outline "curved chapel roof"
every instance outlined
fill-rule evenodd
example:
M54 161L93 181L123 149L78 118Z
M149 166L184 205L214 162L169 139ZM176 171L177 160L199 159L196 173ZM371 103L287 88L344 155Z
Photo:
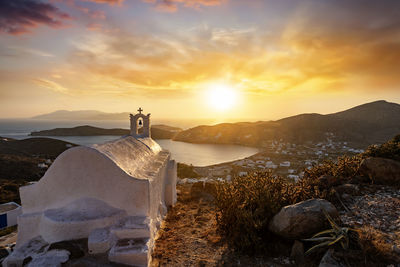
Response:
M101 144L91 146L95 149L110 159L119 167L131 176L141 179L146 179L150 178L156 174L161 166L169 156L169 152L164 150L151 138L136 138L132 136L126 136L119 139Z

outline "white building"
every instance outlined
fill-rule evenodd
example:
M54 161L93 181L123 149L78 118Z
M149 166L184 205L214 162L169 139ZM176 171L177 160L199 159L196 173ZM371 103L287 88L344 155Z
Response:
M247 176L248 174L248 172L244 171L242 171L238 173L238 176Z
M287 178L292 179L296 182L300 179L300 176L298 175L291 174L287 175Z
M267 161L266 163L266 167L269 168L275 164L271 161Z
M144 115L139 108L139 113L131 117L131 135L106 143L89 147L80 146L69 149L59 155L38 183L19 188L23 213L18 219L18 237L15 250L5 261L3 266L18 266L22 265L21 256L28 241L39 239L47 243L69 240L88 238L88 249L91 254L107 253L110 261L129 265L146 266L150 263L152 250L155 236L168 207L176 202L176 162L170 159L170 152L163 150L150 136L150 114Z
M10 203L1 204L0 207L0 229L16 225L17 223L17 217L22 213L22 209L21 206L14 202L8 202Z
M245 164L244 161L245 160L240 160L233 163L233 164L237 166L243 166Z
M280 165L282 167L290 167L291 163L288 161L283 161L285 162L281 162Z

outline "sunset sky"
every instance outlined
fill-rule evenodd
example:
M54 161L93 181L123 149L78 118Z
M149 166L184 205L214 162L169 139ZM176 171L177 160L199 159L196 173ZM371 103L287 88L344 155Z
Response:
M108 112L133 112L140 106L158 118L208 118L260 120L274 119L306 112L328 113L343 110L362 103L383 99L392 102L400 103L400 0L390 0L203 0L0 0L0 118L13 117L28 117L57 110L98 110ZM218 99L221 99L222 108L218 108Z

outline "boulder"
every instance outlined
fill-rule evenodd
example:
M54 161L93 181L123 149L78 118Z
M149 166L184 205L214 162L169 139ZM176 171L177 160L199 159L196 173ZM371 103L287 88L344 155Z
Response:
M69 258L70 254L70 252L66 250L61 250L55 249L57 250L50 250L44 253L32 258L32 260L28 263L27 267L39 267L37 266L46 267L61 267L63 263L67 262Z
M23 264L29 262L37 255L45 253L48 249L49 245L41 236L37 236L16 249L6 258L4 260L1 264L5 267L14 267L23 266Z
M296 239L292 247L291 251L290 258L294 260L297 265L301 265L304 261L304 256L305 258L304 251L304 247L303 243L297 240Z
M8 256L9 254L9 252L6 248L2 247L0 249L0 259L2 259Z
M319 267L346 267L346 265L342 263L337 259L334 256L334 250L332 249L328 249L326 253L324 255L320 262Z
M369 177L374 183L381 184L391 185L400 183L400 162L390 159L374 157L370 157L363 160L360 165L359 172L363 175Z
M327 229L328 225L325 215L323 211L324 210L334 219L338 219L338 212L333 204L323 199L311 199L296 204L283 207L272 219L269 225L269 230L274 233L280 236L291 239L301 239L308 238L319 231Z
M62 241L54 243L51 244L48 250L54 250L52 249L59 250L65 250L69 252L70 254L69 258L73 259L83 257L85 254L84 249L85 251L85 247L87 247L87 243L86 239L83 239L79 240L72 240Z

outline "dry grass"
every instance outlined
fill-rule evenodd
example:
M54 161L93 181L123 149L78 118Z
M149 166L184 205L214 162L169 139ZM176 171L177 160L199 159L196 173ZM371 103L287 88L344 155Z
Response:
M212 204L201 199L194 199L190 195L190 187L187 185L177 187L180 192L177 204L172 208L169 211L161 229L160 229L153 254L153 259L152 266L217 266L223 254L227 248L221 242L221 237L216 231L215 208Z
M393 245L390 241L390 237L385 233L371 227L365 226L359 229L359 238L358 243L368 259L375 262L387 263L400 262L400 253L395 251ZM398 240L400 240L400 234L397 233Z

